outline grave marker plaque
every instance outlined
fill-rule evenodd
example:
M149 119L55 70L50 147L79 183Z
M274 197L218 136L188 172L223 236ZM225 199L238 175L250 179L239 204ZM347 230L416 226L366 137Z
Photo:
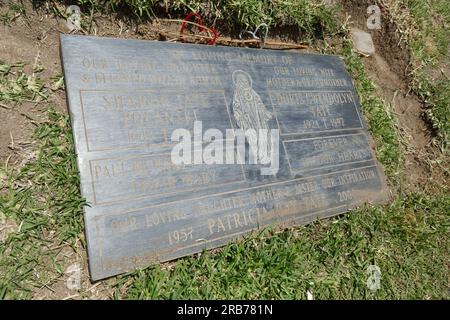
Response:
M154 262L165 261L220 246L253 230L271 225L292 226L340 213L365 202L383 201L386 197L384 177L371 151L368 135L351 79L340 57L291 52L133 40L61 35L61 48L67 95L81 180L81 192L90 205L85 208L85 221L91 279L96 280L149 265ZM240 162L234 164L174 163L171 157L173 149L177 144L172 138L173 131L181 128L197 137L195 124L201 122L200 137L211 127L223 133L223 146L227 141L226 131L254 127L279 130L279 169L271 175L261 175L262 165ZM208 144L203 141L192 148L207 148Z

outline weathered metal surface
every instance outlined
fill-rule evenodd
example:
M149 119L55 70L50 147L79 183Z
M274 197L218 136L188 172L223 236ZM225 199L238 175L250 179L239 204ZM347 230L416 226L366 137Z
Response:
M91 278L95 280L149 265L153 262L172 259L222 245L252 230L270 225L290 226L341 213L363 202L381 201L386 198L384 179L370 149L368 136L351 80L340 57L254 49L217 47L159 42L62 35L61 46L68 101L80 173L82 194L91 205L85 208L85 220ZM250 126L280 130L280 168L275 176L264 176L258 173L261 166L246 164L213 164L174 165L171 160L171 151L175 143L170 140L172 131L178 128L193 130L194 121L202 121L203 129L216 128L223 132L227 129ZM246 113L257 110L252 120L247 122Z

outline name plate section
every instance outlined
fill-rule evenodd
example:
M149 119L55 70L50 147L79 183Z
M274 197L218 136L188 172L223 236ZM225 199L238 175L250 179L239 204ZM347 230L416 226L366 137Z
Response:
M128 91L124 90L81 90L80 95L80 100L85 123L87 147L89 151L100 151L113 150L151 145L170 145L170 134L177 128L185 128L192 131L194 121L203 120L202 115L208 115L208 119L224 129L230 127L230 120L228 115L224 92L220 90L205 92L196 92L188 97L183 93L172 90L132 90ZM106 121L109 125L105 126Z
M61 50L68 102L80 175L81 193L90 205L83 208L91 279L96 280L224 245L252 231L269 226L288 227L339 214L366 202L381 202L387 198L385 178L373 154L370 137L361 114L359 101L343 62L339 57L293 52L93 37L87 36L61 35ZM258 154L256 164L250 161L250 150L253 140L247 135L239 144L238 131L251 129L277 133L278 143L270 146L269 151L275 153L278 161L262 162ZM182 162L176 161L175 155L184 157ZM218 145L225 149L219 152Z
M332 168L347 165L355 165L361 162L372 161L372 154L365 133L359 133L357 134L350 134L337 136L321 137L304 139L290 140L286 140L283 142L289 157L289 165L290 169L293 174L312 170Z
M282 135L295 134L299 134L311 132L324 132L355 129L362 129L362 123L357 108L354 95L349 91L321 91L281 92L272 91L270 94L274 107L276 111L277 119Z
M101 159L89 161L92 173L93 193L94 204L103 204L121 201L129 201L141 198L186 192L218 185L223 185L246 180L241 166L215 165L203 167L200 172L197 165L172 164L170 154L159 154L113 159Z

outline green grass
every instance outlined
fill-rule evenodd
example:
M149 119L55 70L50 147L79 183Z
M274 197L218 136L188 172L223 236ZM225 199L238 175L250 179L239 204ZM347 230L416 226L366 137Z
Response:
M167 6L168 12L176 14L183 18L190 12L199 12L210 24L214 21L220 26L220 30L224 32L248 29L253 30L262 23L266 23L269 28L286 25L295 27L304 39L309 39L326 34L333 33L337 27L333 18L333 7L325 6L320 0L280 0L276 1L262 0L225 0L221 1L203 0L173 0ZM105 5L115 11L127 9L139 17L154 18L156 13L166 6L161 6L159 1L153 0L107 0ZM79 4L87 8L98 5L97 0L78 0Z
M415 73L414 89L427 105L426 113L433 126L441 140L441 148L444 152L448 152L450 133L450 79L442 78L437 80L433 79L422 70Z
M73 246L77 238L83 241L82 230L82 208L84 202L79 193L79 180L68 117L57 113L50 108L48 116L48 121L38 126L34 137L39 144L37 152L23 167L15 168L4 166L0 168L0 217L7 221L14 221L15 227L4 242L0 242L0 299L21 298L29 298L32 291L51 285L63 274L65 261L60 252L64 246Z
M449 57L450 31L450 8L447 0L424 0L420 1L406 0L404 2L408 9L410 14L415 21L418 27L421 32L414 35L417 41L423 42L422 47L430 46L425 51L429 56L434 57L444 56Z

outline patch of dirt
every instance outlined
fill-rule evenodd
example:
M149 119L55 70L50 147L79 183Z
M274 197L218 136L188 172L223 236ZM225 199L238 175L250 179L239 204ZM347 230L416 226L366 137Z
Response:
M367 10L368 6L373 5L372 1L366 1L354 1L344 2L343 6L345 10L351 17L350 19L352 26L356 27L363 31L370 33L376 48L376 52L382 56L387 61L390 66L390 69L401 78L401 80L407 81L409 74L410 55L407 47L401 41L395 25L390 21L385 12L381 8L381 29L369 29L367 26L367 21L369 17Z
M14 164L20 161L21 157L15 150L19 144L26 143L31 139L31 135L34 127L26 118L17 111L13 111L6 109L0 108L0 160L4 165L7 160L9 164Z
M390 22L385 13L381 11L381 30L371 30L367 28L367 20L369 16L366 9L371 3L364 1L352 1L343 5L350 17L351 26L372 34L376 52L373 56L362 58L366 70L376 86L378 95L385 101L385 105L390 105L398 121L397 125L401 138L405 156L406 186L409 190L422 190L445 183L444 179L433 167L432 163L441 155L434 143L435 133L430 127L426 119L422 102L409 91L409 50L402 44L394 24Z
M433 152L433 148L432 144L433 136L423 119L423 114L422 105L417 97L408 94L408 87L392 69L385 59L381 55L376 53L372 58L365 59L364 63L369 75L376 85L378 95L383 98L386 104L390 104L398 121L398 129L401 136L407 143L404 145L406 160L405 166L408 173L406 177L412 189L417 188L424 188L429 182L431 169L424 156Z
M19 17L11 27L4 25L0 26L0 58L7 63L26 62L25 72L31 74L33 64L38 63L44 67L44 71L40 75L48 84L51 78L62 72L59 60L58 31L57 32L58 21L37 16L31 9L32 5L28 4L27 18ZM18 104L12 103L0 108L0 161L4 163L9 157L9 163L16 163L22 161L23 157L16 151L17 144L28 143L31 139L36 123L45 119L45 111L50 103L60 110L65 110L65 102L59 93L50 94L49 101L36 104L28 102Z

